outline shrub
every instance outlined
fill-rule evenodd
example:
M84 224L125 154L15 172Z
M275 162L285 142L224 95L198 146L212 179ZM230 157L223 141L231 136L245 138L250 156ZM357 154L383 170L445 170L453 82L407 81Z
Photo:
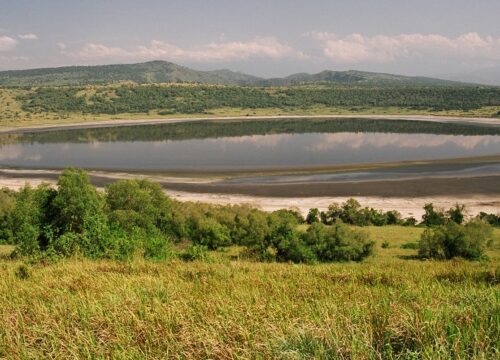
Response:
M18 266L15 272L15 275L18 279L25 280L31 277L31 272L28 266L23 264L22 264Z
M12 225L12 214L14 210L15 206L15 194L7 189L0 189L0 244L11 243L13 242Z
M353 229L342 223L337 223L331 226L326 226L319 223L311 225L303 237L304 242L313 249L316 256L319 261L358 261L362 260L373 253L374 246L375 242L370 240L367 233L359 230Z
M448 218L452 221L458 224L462 224L464 220L465 214L465 205L461 205L457 203L454 207L450 208L447 212Z
M156 235L150 235L145 238L143 242L143 254L144 258L148 259L157 260L163 260L174 257L174 252L170 240L166 238L160 234Z
M306 220L307 224L312 224L318 222L320 222L320 211L316 208L312 208L311 210L310 208L308 215L307 213Z
M466 225L462 225L451 222L438 227L426 229L422 235L419 244L419 255L424 258L449 259L456 257L460 257L472 260L477 260L484 257L484 250L493 242L491 226L481 221L476 220L470 222Z
M75 169L66 169L60 176L58 180L58 189L52 203L55 212L54 221L55 226L62 232L72 232L82 234L91 229L96 218L100 218L104 219L104 214L103 209L104 203L94 187L91 184L87 174L83 170Z
M82 243L82 235L68 232L50 241L49 246L51 251L62 256L67 257L75 255L79 250Z
M340 214L340 218L344 223L361 226L368 225L368 222L366 218L366 213L360 212L361 207L360 203L356 200L351 198L346 201L342 206L342 213Z
M299 210L295 209L282 209L274 211L276 213L287 214L293 216L296 220L298 224L302 224L306 222Z
M206 246L193 244L189 247L181 254L181 258L186 261L194 261L213 262L214 258L209 254L208 249Z
M402 219L401 215L398 211L394 210L392 210L386 212L386 221L387 225L398 225L402 223Z
M426 226L435 226L442 225L446 222L446 218L443 212L435 209L433 203L429 203L424 205L425 214L424 214L422 218L423 222Z
M376 226L382 226L387 225L388 221L387 216L387 214L379 210L376 210L372 208L366 208L362 210L362 213L364 213L364 223L367 225L372 224Z
M390 246L389 242L385 241L381 244L381 246L384 250L385 249L389 248Z
M402 226L415 226L417 224L417 220L413 217L411 216L407 218L402 222Z
M265 251L270 244L269 233L270 233L270 229L268 221L268 216L264 213L260 211L252 211L245 217L237 217L237 225L240 230L241 228L241 244L255 248L261 251Z
M402 249L412 249L414 250L419 249L419 243L415 242L408 242L403 244L399 247Z
M146 180L121 180L107 186L106 191L106 207L111 223L115 223L130 233L136 228L140 228L149 233L155 233L157 228L164 233L172 233L172 202L163 192L160 185Z
M327 212L325 214L325 218L323 222L324 224L329 225L334 224L337 220L341 219L342 211L343 211L341 207L336 203L332 203L334 204L329 205Z
M396 211L389 211L385 213L379 210L366 207L362 208L360 204L357 200L351 198L341 205L341 206L335 203L331 204L326 212L320 214L321 216L321 222L328 225L334 224L338 219L345 223L360 226L365 226L369 225L382 226L389 224L399 224L401 221L401 214Z
M484 213L486 212L480 212L477 217L477 218L494 226L500 226L500 217L499 215Z
M212 218L202 218L194 220L193 225L191 232L191 238L194 244L199 245L207 246L209 250L214 250L218 248L223 246L227 246L231 245L231 241L229 229L225 226L219 223L216 219Z
M51 204L56 193L57 192L46 185L41 185L34 189L29 186L25 186L19 191L14 208L11 214L11 230L16 246L16 253L20 255L25 255L32 256L41 251L45 251L49 242L49 237L52 237L52 231L45 231L50 229L53 216L53 210Z
M276 245L276 257L278 261L290 261L296 263L312 263L316 261L316 256L312 248L305 244L297 232L293 232L284 237L282 237Z

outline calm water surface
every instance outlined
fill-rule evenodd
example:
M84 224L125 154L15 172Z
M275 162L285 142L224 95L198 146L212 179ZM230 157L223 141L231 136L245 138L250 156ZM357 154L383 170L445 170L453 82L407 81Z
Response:
M51 131L33 134L11 134L0 141L0 166L35 168L62 168L70 166L92 169L131 170L156 170L171 171L196 169L202 171L314 166L388 162L411 160L451 159L461 157L500 155L500 129L448 124L423 124L419 122L401 121L334 120L314 122L304 127L304 120L291 120L280 123L252 121L245 124L232 123L155 125L79 130Z

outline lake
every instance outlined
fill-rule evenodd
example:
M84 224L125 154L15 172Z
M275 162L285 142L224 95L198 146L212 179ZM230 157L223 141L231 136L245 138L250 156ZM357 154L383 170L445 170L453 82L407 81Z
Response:
M182 171L228 171L336 166L341 165L479 157L500 155L500 127L457 123L457 124L418 121L366 119L346 119L316 120L278 119L280 120L212 121L151 125L141 125L105 128L79 129L4 134L0 136L0 166L24 168L62 168L71 166L92 169L171 172ZM498 171L498 164L492 164L494 171Z

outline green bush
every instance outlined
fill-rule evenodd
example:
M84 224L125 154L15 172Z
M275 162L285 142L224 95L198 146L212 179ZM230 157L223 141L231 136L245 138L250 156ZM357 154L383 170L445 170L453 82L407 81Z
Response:
M192 261L213 262L214 258L209 254L207 246L193 244L189 247L183 252L181 253L180 257L185 261Z
M415 242L408 242L403 244L399 247L402 249L412 249L414 250L419 249L419 243Z
M386 211L386 221L387 225L397 225L402 224L402 218L401 214L397 211L396 210Z
M172 202L164 193L159 184L151 182L147 180L121 180L106 186L106 208L110 222L115 224L130 233L136 228L142 229L149 233L155 233L157 229L165 234L169 234L173 232L172 218L171 214L172 210Z
M25 186L19 191L14 208L11 214L11 230L14 241L16 245L16 253L20 255L25 255L32 256L41 251L46 251L49 241L53 236L53 231L47 231L51 226L54 211L53 211L51 203L57 192L46 185L41 185L34 189L29 186Z
M230 231L227 227L219 223L216 219L212 218L202 218L194 220L193 225L191 232L191 239L193 243L198 245L207 246L209 250L214 250L220 247L227 246L231 245Z
M446 214L448 215L449 220L454 222L458 224L462 224L464 220L465 214L465 205L462 205L457 203L455 206L449 209Z
M103 208L104 204L103 199L90 182L88 175L83 170L75 169L68 169L63 171L58 180L58 189L51 205L54 209L55 215L53 219L55 225L62 233L67 232L73 232L78 234L82 234L91 229L97 218L105 219Z
M306 220L307 224L312 224L318 222L320 222L320 212L317 208L314 208L310 209L306 217Z
M148 236L144 239L143 244L144 258L148 259L157 260L163 260L175 257L174 251L172 247L171 241L160 234L156 235L157 236L151 235Z
M318 260L327 262L332 261L360 261L373 253L375 242L370 240L367 233L359 230L353 229L346 225L341 223L337 223L331 226L326 226L320 223L317 223L310 226L303 236L304 243L312 248Z
M345 223L358 226L366 226L371 225L380 226L401 224L402 222L400 213L394 210L386 212L366 207L363 208L357 200L351 198L342 204L341 205L334 203L329 206L327 211L320 214L321 222L327 225L334 224L338 219Z
M427 226L437 226L442 225L446 223L446 219L445 215L442 211L438 210L435 209L433 203L429 203L424 205L425 214L422 217L423 223Z
M416 226L416 225L418 221L412 216L408 217L403 220L401 225L404 226Z
M13 242L12 225L12 214L14 210L16 201L14 192L4 188L0 190L0 244L9 244Z
M82 243L82 235L70 232L63 234L55 239L51 240L49 246L51 251L52 251L56 254L66 257L74 256L79 250Z
M286 216L290 215L291 216L295 218L298 224L302 224L306 222L306 221L302 215L299 210L291 209L280 209L273 212L276 214Z
M460 257L471 260L477 260L483 258L485 249L492 244L493 239L491 226L479 220L474 220L465 225L462 225L452 222L436 227L426 229L422 235L419 244L419 255L424 258L449 259L456 257Z
M260 211L252 211L245 217L238 217L237 220L238 228L242 231L240 245L250 246L263 252L269 247L270 243L269 235L270 229L268 219L268 215Z
M282 237L279 242L276 243L276 259L279 261L288 261L296 263L312 263L316 261L316 256L313 249L305 243L297 232L293 232L284 237Z
M490 214L484 212L480 212L477 217L477 218L486 222L493 226L500 226L500 215Z

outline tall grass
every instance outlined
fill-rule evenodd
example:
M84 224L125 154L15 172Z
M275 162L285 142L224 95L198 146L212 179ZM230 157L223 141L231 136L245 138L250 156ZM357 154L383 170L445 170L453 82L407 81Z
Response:
M106 261L70 260L50 265L28 265L0 257L0 357L13 358L267 358L303 359L307 358L344 359L417 358L441 359L456 358L498 358L500 354L500 253L494 249L489 262L407 260L416 250L400 249L399 244L413 240L417 233L408 235L408 228L387 227L388 235L382 229L370 228L378 242L376 256L362 263L303 265L252 262L241 260L232 261L238 251L214 252L215 263L170 261L166 262L137 261L126 263ZM381 249L379 244L391 237L389 249ZM21 277L17 274L24 265L29 275Z

